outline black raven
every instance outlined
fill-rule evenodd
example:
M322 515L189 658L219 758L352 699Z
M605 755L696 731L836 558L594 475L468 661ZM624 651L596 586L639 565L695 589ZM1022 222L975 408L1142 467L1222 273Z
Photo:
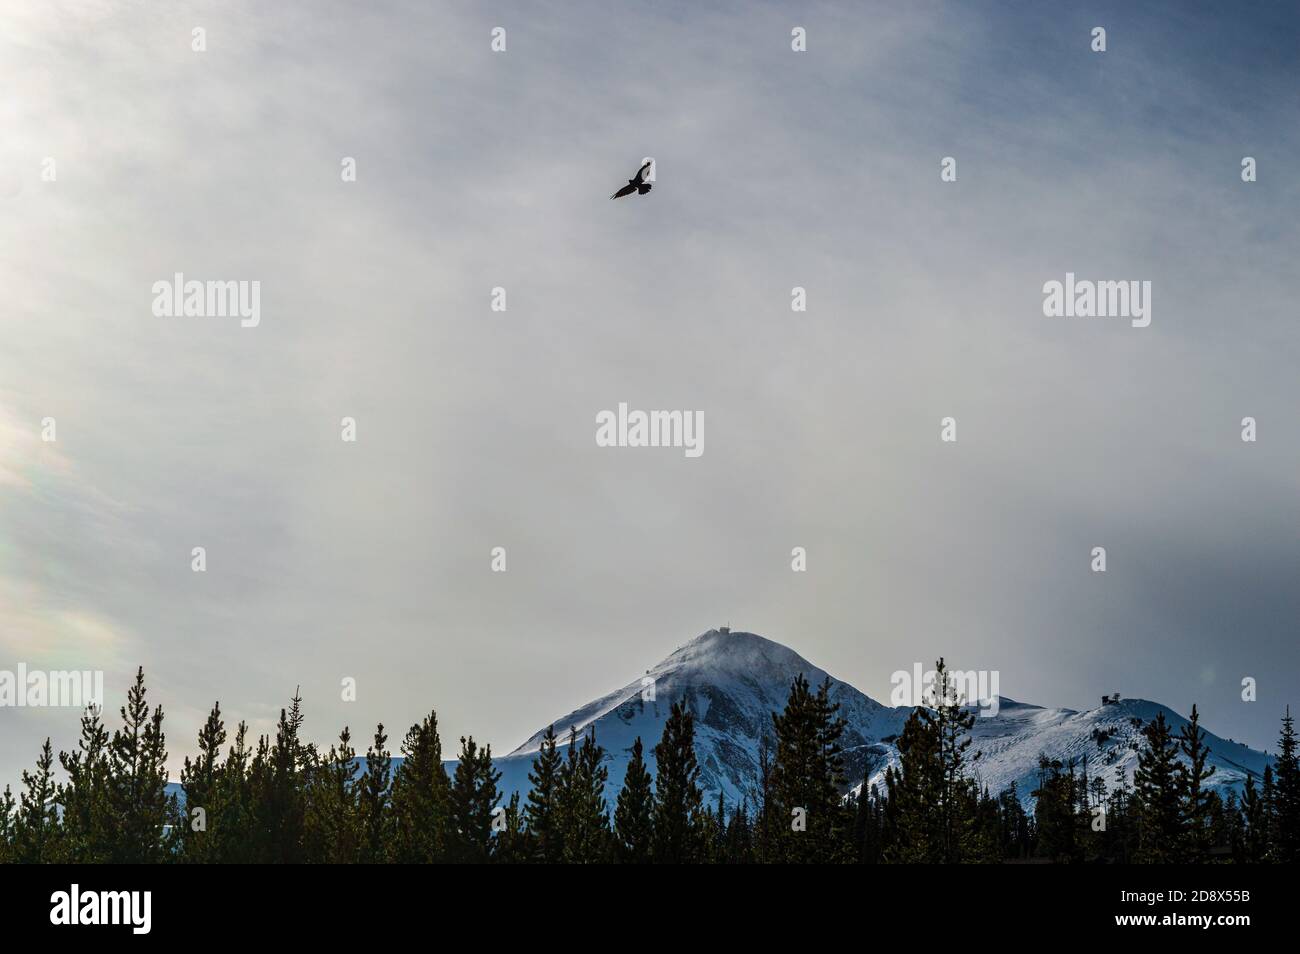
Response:
M635 193L643 195L649 192L653 186L649 183L644 181L644 177L651 166L651 162L647 161L639 170L635 178L629 179L627 184L609 197L615 199Z

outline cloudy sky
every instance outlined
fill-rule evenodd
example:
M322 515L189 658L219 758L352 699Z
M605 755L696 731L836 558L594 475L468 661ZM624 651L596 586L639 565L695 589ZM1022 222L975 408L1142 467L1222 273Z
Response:
M694 635L724 622L774 638L882 701L892 672L942 654L960 668L998 669L1007 697L1080 709L1111 690L1200 710L1214 732L1271 748L1283 704L1300 702L1300 337L1295 289L1300 15L1293 4L1098 3L658 4L54 0L0 11L0 668L103 668L112 708L138 664L163 707L177 764L212 701L263 731L299 685L314 739L384 721L394 736L435 706L447 741L468 732L506 752L547 721L630 680ZM1044 318L1042 284L1066 275L1152 282L1152 325ZM618 405L703 412L705 454L596 447L595 414ZM174 275L261 282L261 321L154 316L152 284ZM13 781L47 735L65 749L75 743L75 711L0 710L0 781ZM608 202L646 155L658 161L651 195ZM1259 702L1240 701L1242 677L1259 679ZM1092 547L1108 548L1108 572L1090 572ZM957 443L939 442L942 417L957 418ZM808 572L791 572L791 547L807 547ZM958 181L940 182L941 157L957 158ZM1241 182L1241 157L1257 158L1258 182ZM1258 419L1258 442L1240 440L1242 417ZM192 547L207 548L207 573L191 572ZM507 288L508 311L489 309L492 287ZM791 312L792 287L807 288L808 311ZM506 547L508 572L490 572L494 546ZM1107 28L1107 52L1091 52L1092 27ZM357 679L358 701L340 701L342 678ZM792 27L807 29L807 52L790 50ZM342 417L357 419L357 442L340 440ZM357 182L341 181L342 157L356 158ZM56 418L57 442L40 440L44 417Z

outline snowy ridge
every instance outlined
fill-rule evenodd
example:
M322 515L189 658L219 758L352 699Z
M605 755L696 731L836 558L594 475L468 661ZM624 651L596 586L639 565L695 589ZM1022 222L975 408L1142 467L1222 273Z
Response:
M1117 786L1117 772L1123 772L1131 785L1143 739L1141 728L1162 712L1174 737L1189 721L1168 707L1143 699L1130 699L1080 712L1068 709L1047 709L1002 699L997 717L975 719L970 755L980 754L973 767L975 777L995 795L1014 782L1023 799L1037 787L1039 754L1068 766L1072 759L1078 772L1086 769L1090 777L1103 776L1109 790ZM1265 754L1217 736L1202 727L1215 771L1208 784L1226 797L1229 791L1240 792L1249 773L1259 778L1269 760ZM880 772L870 781L884 785Z
M611 809L622 784L634 738L641 737L648 765L654 771L653 747L659 741L673 701L685 699L696 717L696 750L707 804L715 804L720 792L729 806L757 803L760 737L771 732L772 713L783 710L791 682L801 672L815 688L829 675L787 647L757 635L723 629L703 633L645 673L654 680L653 698L643 698L642 678L552 721L560 746L567 745L570 725L581 735L593 727L610 775L607 796ZM1117 767L1126 771L1130 784L1141 744L1140 726L1163 712L1175 735L1188 720L1164 705L1134 698L1084 711L1042 708L1001 697L997 716L976 718L970 751L975 777L995 795L1013 782L1027 804L1038 782L1039 755L1067 764L1073 758L1079 771L1086 757L1089 777L1101 774L1113 789ZM859 789L863 781L883 787L884 768L897 762L896 739L913 708L883 706L847 683L831 677L831 695L848 724L842 740L846 753L846 774L852 789ZM1206 732L1216 771L1209 784L1223 794L1241 789L1248 774L1260 775L1270 759L1263 753ZM515 791L526 799L529 772L546 727L542 728L511 753L495 759L504 801Z

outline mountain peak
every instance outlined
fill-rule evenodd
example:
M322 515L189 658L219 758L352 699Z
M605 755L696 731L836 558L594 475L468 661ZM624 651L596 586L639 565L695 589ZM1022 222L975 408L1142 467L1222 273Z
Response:
M612 803L622 785L631 746L640 737L650 769L654 771L653 747L660 739L673 703L682 703L693 713L700 786L711 804L721 793L729 806L758 802L759 753L763 738L772 735L772 713L783 711L792 681L801 674L815 687L829 679L829 696L847 723L841 741L845 757L845 777L851 785L880 784L886 766L898 763L897 738L914 709L910 706L886 707L819 668L787 646L754 633L719 627L699 634L623 687L552 721L559 745L567 745L571 728L580 736L594 731L609 770L607 798ZM1141 726L1163 712L1175 732L1187 721L1164 705L1140 699L1124 699L1082 712L1031 705L1000 696L996 714L976 717L971 750L981 752L977 768L981 783L997 793L1014 782L1025 800L1036 785L1040 754L1064 762L1086 760L1098 773L1132 772L1142 741ZM1225 789L1239 789L1247 775L1261 773L1268 759L1264 754L1206 733L1217 769L1212 785ZM503 774L500 789L505 796L528 789L527 775L546 729L494 763Z
M826 674L787 646L750 632L729 630L728 626L704 632L676 650L649 672L677 670L686 667L703 670L751 673L775 669L797 669L803 666L806 675L813 682L813 673Z
M591 730L607 754L611 791L621 788L628 748L640 737L650 763L673 704L682 703L694 714L701 787L712 800L721 792L729 804L756 803L761 740L772 733L772 714L783 710L793 681L801 675L814 687L829 679L830 695L849 725L841 742L850 753L848 770L860 779L871 744L877 738L898 733L909 711L887 709L847 683L839 681L788 647L757 634L720 627L701 633L626 685L552 722L559 744L567 744L571 728L580 736ZM526 788L526 771L541 744L544 728L496 764L505 773L501 791Z

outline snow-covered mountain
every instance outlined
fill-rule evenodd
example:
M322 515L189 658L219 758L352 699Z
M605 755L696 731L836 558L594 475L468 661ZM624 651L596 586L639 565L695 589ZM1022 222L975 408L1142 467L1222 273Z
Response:
M745 799L755 805L761 736L771 735L772 713L783 710L793 678L802 673L815 688L829 675L787 647L754 634L712 630L691 641L626 686L553 721L560 743L566 743L571 725L581 735L594 725L597 742L606 749L611 797L621 788L631 745L639 735L653 767L653 748L661 736L673 702L684 699L696 716L696 753L701 768L700 783L708 798L715 801L720 790L732 807ZM848 723L843 740L852 777L860 780L870 765L888 756L890 749L879 741L898 734L908 712L883 706L848 684L831 677L831 697ZM512 752L493 762L502 773L501 787L507 799L514 790L527 794L527 776L545 731L545 727Z
M653 772L653 747L660 738L673 701L685 700L696 716L696 750L701 769L700 783L710 804L723 792L728 805L756 802L760 738L771 731L771 713L783 710L792 680L801 672L815 688L828 674L785 646L756 635L722 629L704 633L625 686L550 722L563 746L572 725L580 736L594 726L597 741L606 751L611 808L622 783L633 739L640 736ZM970 755L980 753L973 766L977 776L995 795L1014 781L1026 802L1037 783L1040 754L1065 763L1087 757L1089 775L1102 774L1110 787L1117 767L1126 769L1131 783L1141 741L1140 727L1162 711L1176 733L1188 720L1159 703L1131 699L1085 711L1040 708L1001 697L996 716L976 716ZM844 736L848 780L855 789L864 779L882 786L884 769L898 758L895 742L912 708L883 706L847 683L831 677L831 697L848 723ZM1209 784L1223 792L1240 790L1248 773L1261 774L1268 759L1263 753L1206 732L1216 771ZM495 759L505 800L516 790L526 798L528 778L545 726L511 753Z
M1118 772L1125 774L1131 786L1143 740L1141 728L1162 712L1175 737L1188 720L1164 705L1140 699L1130 699L1080 712L1068 709L1046 709L1001 697L997 716L975 718L970 755L978 756L972 766L973 774L995 795L1015 782L1022 801L1027 804L1038 783L1040 754L1066 765L1073 759L1077 771L1085 764L1090 777L1102 776L1109 790L1115 787ZM1225 797L1229 791L1240 793L1249 774L1258 780L1270 758L1263 753L1236 742L1220 738L1202 727L1215 771L1208 785ZM876 766L867 781L882 788L885 767L897 758L897 750L890 746L889 760Z

